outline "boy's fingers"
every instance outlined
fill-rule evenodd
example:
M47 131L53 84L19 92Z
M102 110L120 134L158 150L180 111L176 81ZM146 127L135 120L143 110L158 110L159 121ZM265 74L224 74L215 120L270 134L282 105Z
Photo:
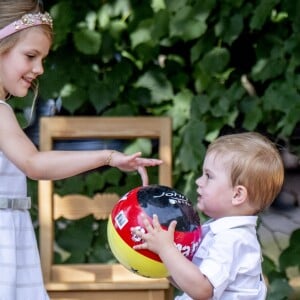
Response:
M155 229L160 229L161 227L160 223L159 222L158 216L155 214L153 216L153 227L157 228Z
M176 227L177 223L177 222L178 221L174 220L170 222L172 223L169 224L168 230L172 232L175 232Z

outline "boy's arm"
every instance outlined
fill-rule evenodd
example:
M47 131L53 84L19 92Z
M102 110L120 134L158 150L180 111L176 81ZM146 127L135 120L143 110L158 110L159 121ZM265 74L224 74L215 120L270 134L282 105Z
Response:
M143 218L144 225L146 229L147 233L135 232L143 239L143 243L134 247L136 249L148 249L158 254L166 267L176 286L187 294L192 298L196 300L208 299L212 297L213 293L213 286L205 276L201 272L198 267L185 257L176 247L174 243L174 233L176 225L176 221L172 221L169 226L168 230L164 230L161 226L156 215L153 215L153 224L152 226L146 217Z
M180 289L177 284L170 275L168 278L167 276L168 281L175 287L179 289Z

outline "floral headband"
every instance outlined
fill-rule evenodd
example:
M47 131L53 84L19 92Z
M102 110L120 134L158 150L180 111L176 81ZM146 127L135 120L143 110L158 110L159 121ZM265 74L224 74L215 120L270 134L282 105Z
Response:
M53 22L52 18L49 13L45 12L46 13L42 13L38 12L40 13L31 13L23 15L20 19L13 22L1 29L0 30L0 40L17 32L27 28L44 24L49 26L53 29Z

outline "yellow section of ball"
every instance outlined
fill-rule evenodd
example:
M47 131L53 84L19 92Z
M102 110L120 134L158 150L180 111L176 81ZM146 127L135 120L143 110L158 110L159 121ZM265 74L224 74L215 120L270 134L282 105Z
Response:
M125 242L119 235L112 222L111 216L110 215L108 222L107 228L108 242L112 252L119 262L126 268L134 273L144 277L155 278L163 278L168 276L168 272L163 263L156 261L145 256L135 250L127 244Z

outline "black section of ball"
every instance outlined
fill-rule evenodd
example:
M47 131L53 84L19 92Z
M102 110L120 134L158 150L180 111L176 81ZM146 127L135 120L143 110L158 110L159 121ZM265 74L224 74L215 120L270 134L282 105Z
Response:
M176 231L189 232L196 230L199 230L200 223L200 219L198 213L194 210L192 202L183 194L169 187L160 185L152 185L139 188L137 195L137 200L142 209L146 212L148 216L152 218L154 214L158 215L159 222L163 226L168 227L168 226L172 220L177 220Z

